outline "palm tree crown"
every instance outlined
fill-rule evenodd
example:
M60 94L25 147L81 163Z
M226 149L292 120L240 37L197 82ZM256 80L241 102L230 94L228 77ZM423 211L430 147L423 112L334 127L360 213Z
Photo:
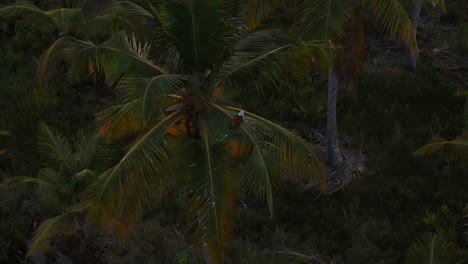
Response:
M104 172L86 192L86 206L89 218L113 230L121 237L126 237L131 227L153 202L167 191L177 187L184 202L183 208L197 245L213 262L220 263L233 231L235 217L241 199L249 194L266 202L271 214L273 213L273 191L284 181L302 182L308 180L318 180L325 186L319 162L311 146L294 133L268 120L242 109L227 104L230 93L240 91L249 96L259 95L263 88L258 73L281 69L281 62L294 51L306 50L320 61L325 57L325 46L319 42L302 42L286 30L267 28L249 33L242 24L241 5L238 1L222 0L167 0L149 12L147 6L133 6L132 13L158 20L162 28L157 30L157 41L142 44L122 30L101 44L69 37L62 54L68 61L70 78L77 79L90 70L104 72L107 84L115 86L121 103L96 114L101 133L109 138L136 137L123 157L115 166ZM230 131L233 117L240 111L246 112L241 125ZM160 58L150 57L152 45L159 47L158 54L165 54Z

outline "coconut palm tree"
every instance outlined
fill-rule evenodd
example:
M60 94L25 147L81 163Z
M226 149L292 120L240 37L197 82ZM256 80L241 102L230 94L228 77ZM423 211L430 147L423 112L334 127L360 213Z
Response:
M49 249L50 241L64 234L80 233L87 236L88 232L84 217L83 206L83 192L89 184L93 183L100 173L107 168L112 157L112 148L105 142L100 134L90 129L80 131L77 135L75 143L67 140L44 123L40 123L38 133L39 150L47 159L47 167L41 169L37 177L13 177L1 184L5 187L13 187L29 183L37 184L41 203L45 208L54 211L57 215L46 220L40 224L28 250L27 256L32 256L44 253Z
M137 31L138 20L134 17L117 3L111 0L62 0L55 9L44 11L29 1L25 0L19 0L12 4L0 9L0 16L9 19L15 19L19 18L26 19L31 23L40 23L51 28L56 34L56 38L47 50L43 52L39 60L37 70L38 83L40 87L44 87L50 78L49 74L57 72L61 66L57 63L63 55L63 51L64 47L68 46L71 37L88 41L98 39L116 32L122 29Z
M121 102L97 114L97 120L102 134L111 139L135 137L121 161L102 174L86 193L86 206L89 219L113 230L120 237L125 238L131 227L155 200L172 190L178 190L188 229L193 235L195 248L211 263L222 263L233 232L240 201L248 195L264 201L273 216L274 192L284 181L301 182L318 180L325 189L326 183L322 175L320 163L314 153L314 148L296 134L266 119L230 103L230 94L241 91L247 97L258 96L265 87L258 85L262 80L258 73L268 74L279 68L289 53L306 50L319 61L326 57L326 46L319 42L301 42L286 30L267 28L253 32L246 32L242 19L242 5L236 0L176 0L166 1L155 10L162 27L158 35L158 53L165 54L164 58L150 59L150 44L139 42L123 30L99 45L90 42L73 39L64 51L69 67L69 76L81 76L91 63L105 73L106 83L115 86Z
M366 23L367 14L374 19L375 23L387 32L389 36L406 42L417 54L417 45L411 21L399 0L344 0L340 1L324 0L299 0L295 1L275 0L271 1L261 0L249 1L246 12L248 24L252 30L261 26L263 21L269 19L278 12L284 12L286 8L290 10L290 15L286 18L288 25L305 40L324 40L330 42L330 51L336 55L334 61L328 69L328 102L327 123L328 165L335 168L342 162L337 137L337 127L336 106L337 92L339 81L344 79L348 81L356 79L362 71L362 65L365 59Z

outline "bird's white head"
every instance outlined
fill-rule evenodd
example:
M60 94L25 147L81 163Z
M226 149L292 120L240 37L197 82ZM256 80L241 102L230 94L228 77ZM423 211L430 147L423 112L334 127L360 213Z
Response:
M244 111L241 111L236 115L244 117Z

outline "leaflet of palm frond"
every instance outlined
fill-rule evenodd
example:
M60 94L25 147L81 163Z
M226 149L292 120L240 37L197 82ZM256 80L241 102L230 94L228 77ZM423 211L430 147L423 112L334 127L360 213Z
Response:
M79 171L87 169L91 169L101 171L108 168L108 166L114 157L114 149L111 144L105 141L101 134L99 134L95 127L90 126L78 131L77 135L76 150L77 150L76 157L78 163L78 167Z
M262 22L276 14L280 10L284 10L288 1L284 0L253 0L248 2L245 9L246 24L250 30L254 30L263 23Z
M85 194L85 204L88 218L104 226L109 218L116 215L125 207L127 202L130 200L144 208L151 203L151 189L154 184L160 184L165 187L168 177L178 177L181 168L180 147L177 141L167 133L167 127L170 127L178 121L181 117L177 111L162 120L135 141L125 155L118 164L106 171L101 175L96 183L91 186ZM138 191L130 191L131 197L122 196L121 193L125 189Z
M422 147L413 153L413 156L425 155L429 155L439 150L443 150L446 157L448 161L454 161L459 160L468 164L468 130L465 130L464 133L459 136L453 140L449 141L439 136L435 136L430 142L430 143Z
M103 67L107 83L112 84L121 78L126 76L137 77L142 77L155 76L166 73L166 71L160 67L153 65L148 58L150 45L146 43L137 42L135 38L128 38L125 32L121 31L114 35L97 48L101 66Z
M188 166L188 168L185 187L187 186L183 193L188 202L183 204L184 214L187 218L188 228L194 230L193 234L197 247L199 253L204 255L210 259L214 263L222 263L225 250L228 246L231 240L237 212L238 202L241 196L239 189L239 178L235 172L235 164L225 151L224 147L215 140L210 138L210 132L207 126L206 120L201 120L201 140L187 142L187 159L194 163Z
M375 22L387 32L391 38L401 40L407 43L409 47L415 51L417 55L419 52L414 29L411 21L404 7L399 0L388 0L384 1L376 0L363 0L363 5L366 10L373 17Z
M223 139L223 143L226 149L235 160L241 160L247 156L252 150L252 145L245 142L246 140L243 138L239 136L231 136L224 140Z
M88 169L84 169L74 174L66 185L66 188L69 192L70 193L74 195L73 199L78 199L82 191L83 191L91 184L97 179L98 173L94 171Z
M324 41L308 41L300 44L299 46L291 48L283 57L284 57L281 61L282 68L285 72L289 72L291 78L296 79L304 77L308 74L313 65L317 66L320 69L325 69L330 63L330 58L328 50L328 43Z
M50 17L58 29L65 33L69 33L72 29L72 25L73 23L78 21L79 17L81 14L81 9L79 8L61 8L59 9L51 10L44 13Z
M367 34L365 13L362 7L358 7L353 10L354 13L351 18L348 32L343 42L344 44L342 52L340 52L338 56L339 73L344 81L351 83L356 82L361 75L363 70L363 65L367 57L366 44L366 38Z
M184 65L183 69L190 73L203 71L210 68L221 56L227 43L228 38L234 33L229 23L224 18L220 8L222 1L218 0L207 1L203 0L180 0L176 1L164 1L161 18L163 22L164 32L171 43L175 46L183 61Z
M96 45L89 41L84 41L74 38L69 38L69 41L63 44L63 58L67 62L68 70L68 79L73 83L77 82L81 80L83 76L95 73L95 72L100 71L101 67L98 56L99 54ZM47 61L43 64L47 66Z
M79 7L81 7L83 15L82 15L85 20L88 20L94 17L96 17L103 14L114 13L117 6L116 1L114 0L87 0Z
M163 109L166 102L171 99L170 95L176 93L184 84L188 77L186 76L174 74L163 74L150 78L137 78L125 77L120 80L116 88L117 92L122 95L125 100L130 102L137 101L139 105L137 106L142 110L138 110L143 115L139 118L143 119L145 124L151 123L160 118L163 113Z
M222 64L219 70L219 76L217 82L213 85L214 89L218 89L222 87L227 93L231 89L241 92L247 97L254 97L265 95L264 86L256 84L267 78L262 78L258 73L268 74L271 79L276 80L281 77L274 75L280 72L280 63L284 57L283 55L296 44L288 32L278 30L266 29L268 30L257 31L243 38L234 45L232 55ZM251 81L248 88L243 81L247 78Z
M140 26L143 25L149 24L149 28L156 28L161 26L161 20L159 12L157 6L156 7L149 1L117 1L117 8L120 8L119 13L120 13L132 19L132 22L134 19L145 18L147 21L139 21ZM159 3L154 3L157 5Z
M408 252L406 256L405 263L408 264L425 264L429 263L448 264L459 264L464 263L459 250L454 243L451 242L446 236L439 234L434 234L426 233L419 238L413 243Z
M116 14L112 13L105 13L86 20L82 27L83 32L88 36L98 36L107 35L118 32L122 30L129 32L138 32L138 23L135 23L136 21L121 15Z
M70 145L67 140L63 137L56 131L49 127L43 122L40 122L38 130L38 140L39 150L48 160L48 162L59 167L66 173L72 175L76 172L77 166L76 162L73 155L72 149Z
M65 33L69 32L70 27L70 23L80 15L82 9L76 8L64 8L56 9L48 11L44 11L40 9L29 1L22 0L18 0L15 4L10 5L0 9L0 17L12 18L13 17L22 17L27 18L30 22L34 21L36 23L43 21L48 21L52 23L56 28Z
M61 0L63 7L70 8L81 8L85 5L88 0Z
M104 110L96 114L96 120L98 125L99 131L105 138L110 139L119 139L130 135L135 133L139 131L144 128L144 123L142 118L141 107L140 108L141 102L139 100L115 106Z
M52 74L57 72L61 72L60 68L64 68L61 62L63 62L65 53L64 50L74 44L74 39L67 36L63 36L57 40L42 53L38 62L36 73L37 78L39 87L42 88L46 87L49 79L51 79Z
M40 205L41 207L51 209L62 209L71 205L74 193L70 192L66 187L67 183L72 179L72 175L61 174L52 169L44 168L39 171L38 177L39 181L37 181L39 189Z
M347 25L351 16L354 0L343 0L339 1L327 0L317 0L313 1L301 1L298 7L298 13L296 22L293 26L294 29L307 40L332 40L333 43L338 43L346 34Z
M222 14L224 20L228 21L230 23L233 28L238 29L243 28L244 24L245 26L243 15L245 10L246 2L245 0L223 0L221 4L220 10ZM231 36L235 38L235 35Z
M164 193L164 189L159 183L154 183L152 187L141 189L137 186L122 185L120 192L122 202L120 206L106 221L104 228L106 229L116 236L118 242L123 243L128 239L134 227L138 222L145 211L148 211L148 207L141 203L141 198L155 203ZM140 194L143 190L144 195Z
M32 240L32 242L29 246L28 251L26 255L27 257L34 256L47 252L49 248L50 241L62 235L69 234L75 232L75 227L73 222L73 218L70 214L66 213L61 215L48 219L40 224L40 225Z

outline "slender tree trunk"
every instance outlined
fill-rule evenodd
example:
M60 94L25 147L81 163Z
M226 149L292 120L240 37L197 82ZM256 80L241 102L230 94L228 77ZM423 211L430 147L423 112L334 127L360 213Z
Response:
M419 25L420 14L422 6L422 0L413 0L414 6L413 4L413 9L411 13L411 18L415 34L417 33L418 23ZM417 66L416 61L416 55L414 51L412 50L407 46L407 52L406 61L408 70L413 71L415 71Z
M333 168L338 167L342 161L337 135L337 122L336 109L338 81L338 77L335 70L335 65L330 65L328 73L328 95L327 118L327 143L328 161L328 165Z

